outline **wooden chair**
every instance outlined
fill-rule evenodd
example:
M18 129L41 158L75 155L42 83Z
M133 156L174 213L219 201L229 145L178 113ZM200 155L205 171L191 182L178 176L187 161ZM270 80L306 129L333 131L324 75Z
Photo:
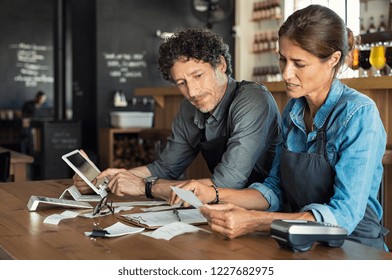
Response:
M0 182L7 182L9 178L10 174L10 160L11 156L10 152L2 152L4 153L0 153Z

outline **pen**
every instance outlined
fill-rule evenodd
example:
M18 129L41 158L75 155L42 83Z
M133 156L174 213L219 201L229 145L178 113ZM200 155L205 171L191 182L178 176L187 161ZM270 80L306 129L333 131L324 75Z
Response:
M173 213L177 216L178 220L178 221L182 221L181 220L179 213L177 209L173 209Z

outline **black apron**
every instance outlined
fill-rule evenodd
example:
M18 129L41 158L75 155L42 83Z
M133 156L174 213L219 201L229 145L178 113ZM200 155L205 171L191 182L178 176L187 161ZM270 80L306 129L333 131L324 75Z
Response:
M316 139L317 143L317 149L316 153L297 153L290 151L285 147L283 147L280 166L282 187L287 197L288 207L289 211L298 212L306 205L313 203L327 204L334 193L333 189L335 173L332 167L329 163L326 153L326 129L329 118L329 116L322 128L318 130ZM384 249L384 235L388 232L381 225L375 212L368 204L367 206L364 217L359 223L353 232L346 238L366 245L377 248ZM289 131L290 131L294 125L292 122Z
M199 149L202 155L208 166L210 172L213 173L215 168L221 161L222 157L225 152L227 148L227 143L230 136L228 132L224 135L218 137L211 140L207 140L205 134L205 126L203 129L199 129ZM257 172L254 167L248 179L246 186L248 186L253 183L262 181L266 176ZM233 96L232 100L237 96L239 87L242 85L252 83L247 81L242 81L241 83L237 82L235 92ZM208 112L206 115L206 121L209 116ZM228 124L225 126L228 127Z

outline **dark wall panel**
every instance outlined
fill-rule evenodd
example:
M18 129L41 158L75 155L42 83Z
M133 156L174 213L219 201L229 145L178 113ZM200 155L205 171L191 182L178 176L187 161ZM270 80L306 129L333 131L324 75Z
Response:
M0 37L0 108L19 109L26 100L33 98L38 90L43 90L47 95L47 105L53 104L53 0L0 0Z

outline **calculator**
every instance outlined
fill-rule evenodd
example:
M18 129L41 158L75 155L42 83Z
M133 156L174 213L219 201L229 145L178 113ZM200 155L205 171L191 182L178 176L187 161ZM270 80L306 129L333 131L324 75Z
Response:
M90 209L94 207L90 204L86 202L55 198L40 196L36 196L34 195L30 197L30 198L27 205L28 210L31 211L43 210L45 208L61 207L72 208L79 208Z
M304 252L310 249L316 241L331 247L338 247L342 246L348 234L347 230L337 225L327 223L303 220L274 220L271 225L271 237L273 237L281 247L286 247L291 249L296 252Z

